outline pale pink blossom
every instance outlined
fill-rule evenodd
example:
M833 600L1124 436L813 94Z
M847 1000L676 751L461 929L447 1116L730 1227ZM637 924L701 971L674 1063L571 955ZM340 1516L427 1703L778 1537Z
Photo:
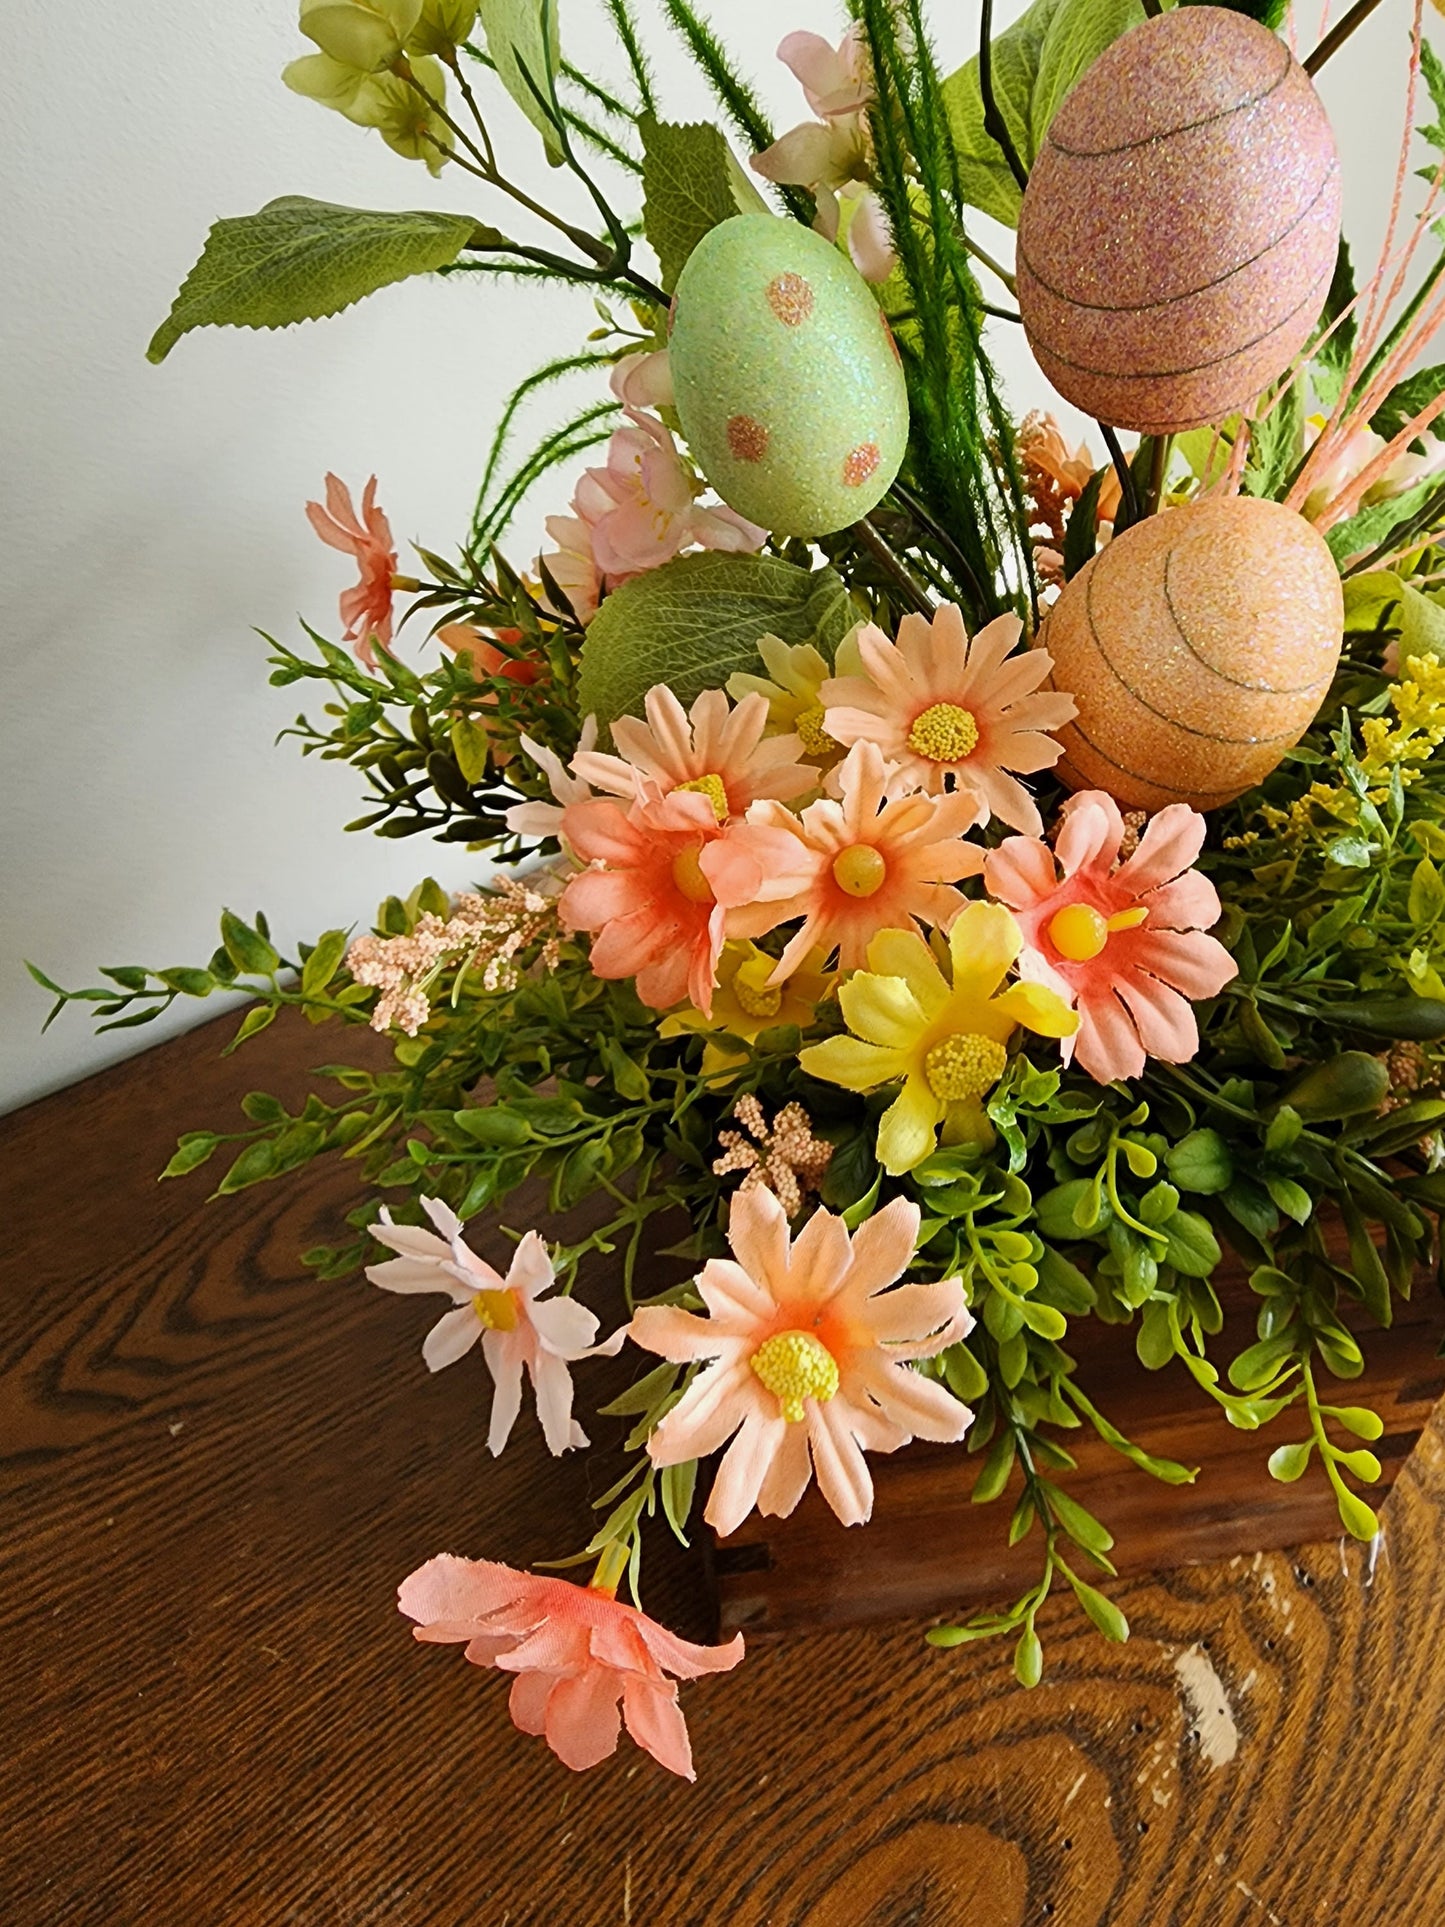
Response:
M564 810L569 805L587 800L592 794L592 787L586 780L570 773L557 753L523 735L518 738L521 749L547 776L555 802L532 801L510 807L505 813L506 826L515 834L530 837L560 837ZM593 750L598 736L597 718L589 714L582 724L578 748L582 754Z
M665 1010L686 999L707 1015L732 913L788 891L793 881L785 866L793 841L781 833L741 822L721 823L710 796L685 789L661 796L654 790L627 806L608 797L570 805L564 812L560 835L578 859L592 866L568 881L558 908L564 927L594 932L589 961L595 974L606 979L635 978L638 997L651 1008Z
M1043 829L1035 802L1017 776L1053 767L1063 748L1049 733L1077 714L1071 695L1038 689L1051 673L1052 659L1040 648L1017 650L1022 626L1012 615L995 618L970 640L959 609L945 603L929 617L911 612L902 619L895 645L872 623L856 633L863 674L831 679L822 686L826 730L843 745L872 740L906 783L933 793L952 787L972 790L992 814L1035 836Z
M629 800L651 793L696 792L708 796L720 821L741 816L760 798L791 799L817 787L818 770L800 760L803 747L797 734L765 735L770 720L767 698L752 692L733 705L721 689L704 690L687 711L666 684L657 684L644 698L645 720L627 716L616 718L611 730L616 756L586 748L573 757L572 771L598 788Z
M850 1233L841 1218L819 1208L792 1241L783 1204L762 1185L733 1196L728 1231L734 1258L708 1261L697 1282L706 1317L669 1305L636 1311L629 1332L639 1345L679 1364L708 1361L647 1441L653 1462L662 1466L707 1456L727 1444L704 1515L720 1535L734 1531L755 1506L767 1516L791 1514L815 1472L825 1500L845 1525L865 1522L872 1512L873 1486L864 1451L892 1451L914 1437L950 1442L963 1438L973 1415L938 1383L914 1370L910 1361L936 1354L964 1337L972 1323L959 1280L897 1284L913 1260L920 1219L917 1204L897 1198Z
M399 1587L399 1609L415 1622L414 1637L428 1643L465 1643L467 1660L514 1674L508 1710L520 1732L541 1736L563 1764L580 1772L615 1753L623 1720L632 1739L668 1770L690 1780L695 1778L688 1733L678 1701L676 1681L731 1670L744 1658L741 1633L722 1646L705 1647L683 1640L637 1609L618 1602L606 1589L443 1554L414 1571Z
M354 654L369 667L375 667L374 643L387 648L393 635L393 609L397 556L388 519L375 502L377 479L373 475L365 485L359 518L349 489L331 472L325 477L326 505L308 501L305 514L319 538L332 548L352 556L359 566L359 582L341 593L338 610L345 627L343 639L355 644Z
M1054 850L1038 839L1008 838L986 858L985 881L990 893L1012 908L1025 939L1020 976L1052 988L1076 1004L1080 1021L1075 1037L1062 1039L1061 1050L1101 1083L1139 1077L1148 1056L1175 1063L1191 1060L1200 1044L1192 1000L1214 997L1238 972L1225 946L1206 932L1221 916L1214 885L1192 866L1202 847L1206 826L1202 815L1185 804L1170 805L1151 818L1132 855L1118 862L1126 828L1115 801L1103 791L1085 791L1068 799Z
M588 468L577 486L569 517L549 517L546 526L558 549L538 559L567 597L580 621L590 620L604 591L694 548L746 553L760 548L767 533L723 505L708 507L696 501L704 486L678 450L670 431L657 418L632 408L629 423L612 433L604 466Z
M625 356L614 366L609 383L614 396L629 412L673 406L675 400L668 351L664 350L640 351Z
M505 1279L467 1247L460 1220L441 1199L422 1199L423 1207L440 1234L393 1223L385 1207L370 1234L400 1256L367 1268L366 1277L382 1288L402 1294L442 1293L452 1298L454 1308L443 1315L423 1342L423 1359L433 1373L457 1361L479 1342L495 1385L487 1444L494 1456L502 1452L519 1413L524 1371L532 1383L546 1442L554 1455L589 1442L572 1415L573 1387L569 1364L585 1357L619 1350L624 1332L597 1346L598 1317L571 1297L545 1297L556 1281L551 1259L539 1234L530 1231L518 1244Z

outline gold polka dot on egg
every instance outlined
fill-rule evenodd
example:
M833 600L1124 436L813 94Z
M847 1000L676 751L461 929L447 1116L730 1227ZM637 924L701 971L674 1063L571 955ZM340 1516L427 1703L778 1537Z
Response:
M1040 631L1039 643L1053 658L1052 685L1075 696L1079 716L1056 733L1066 752L1056 771L1071 789L1103 788L1124 805L1152 810L1181 801L1202 810L1219 807L1262 781L1308 728L1329 690L1341 648L1344 600L1336 564L1320 534L1297 513L1269 500L1224 497L1208 499L1150 517L1114 538L1068 583Z
M1336 263L1341 211L1340 171L1330 121L1308 77L1278 35L1229 7L1192 4L1147 19L1114 42L1086 71L1055 115L1031 173L1018 220L1017 296L1025 329L1040 367L1059 392L1084 411L1115 426L1158 434L1216 422L1250 402L1302 350L1322 309Z

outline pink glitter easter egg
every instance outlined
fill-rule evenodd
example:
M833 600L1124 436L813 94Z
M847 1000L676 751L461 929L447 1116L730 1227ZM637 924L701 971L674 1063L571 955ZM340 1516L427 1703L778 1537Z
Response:
M1103 788L1125 805L1152 810L1181 801L1203 810L1220 806L1263 780L1312 722L1331 685L1342 641L1343 596L1336 564L1319 533L1297 513L1269 500L1223 496L1148 517L1111 541L1068 583L1038 638L1053 658L1052 685L1074 695L1079 715L1056 733L1066 752L1056 771L1071 788Z
M1249 403L1300 352L1319 316L1334 272L1340 229L1340 173L1331 127L1314 87L1280 38L1244 15L1220 6L1195 4L1148 19L1115 42L1091 65L1055 115L1024 194L1018 230L1018 300L1031 346L1044 373L1067 400L1109 424L1148 433L1175 432L1218 420Z

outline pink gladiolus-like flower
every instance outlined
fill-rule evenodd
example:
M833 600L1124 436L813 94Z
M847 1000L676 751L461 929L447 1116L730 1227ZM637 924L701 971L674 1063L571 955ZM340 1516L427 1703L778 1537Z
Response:
M1030 835L1040 835L1043 826L1033 799L1012 772L1031 773L1053 766L1063 750L1047 732L1073 719L1077 708L1071 696L1051 691L1036 693L1053 668L1051 657L1037 648L1013 655L1022 627L1014 616L999 616L969 640L960 610L945 604L930 619L918 613L904 616L895 645L875 625L867 624L856 633L864 675L831 679L822 686L826 731L846 746L865 739L876 743L901 779L932 794L951 786L972 790L991 813Z
M703 486L679 452L669 431L658 419L632 408L630 424L615 431L609 442L605 466L586 469L573 498L571 517L548 517L546 527L559 549L539 559L570 601L579 621L590 620L604 590L664 563L693 547L747 553L760 547L767 533L724 506L700 506L696 499Z
M389 646L393 631L393 603L397 558L388 518L375 502L376 476L369 478L363 493L359 519L349 489L331 472L325 477L326 505L308 501L305 512L315 532L326 545L354 557L360 569L359 583L341 593L338 610L345 627L343 639L354 644L356 657L369 667L375 667L374 643Z
M494 1384L488 1443L494 1456L502 1453L519 1411L524 1370L532 1383L547 1444L554 1455L589 1442L572 1416L573 1387L568 1363L599 1353L616 1353L624 1336L621 1330L602 1346L596 1346L597 1316L570 1297L545 1298L555 1281L552 1262L538 1233L530 1231L518 1245L505 1279L469 1249L463 1239L461 1222L441 1199L421 1200L440 1237L416 1227L394 1224L385 1208L370 1235L401 1255L367 1269L367 1278L382 1288L402 1294L443 1293L455 1302L427 1335L422 1356L433 1373L458 1360L479 1341Z
M711 1361L652 1433L647 1450L663 1466L714 1453L731 1439L716 1476L704 1516L721 1535L734 1531L755 1506L766 1515L786 1516L796 1507L814 1471L824 1498L845 1525L866 1522L872 1511L873 1487L863 1450L892 1451L914 1437L950 1442L963 1438L973 1415L936 1382L913 1370L908 1361L935 1354L964 1337L971 1325L959 1280L895 1285L913 1259L920 1217L917 1205L899 1198L849 1233L842 1219L819 1208L792 1243L784 1207L761 1185L732 1198L728 1234L735 1258L709 1261L697 1281L708 1315L704 1318L674 1307L647 1307L635 1312L629 1332L639 1345L677 1363Z
M1205 818L1186 804L1169 805L1150 820L1132 856L1117 862L1125 827L1117 803L1102 790L1075 794L1066 805L1055 849L1033 839L1010 837L988 855L985 868L986 888L1013 909L1027 945L1020 967L1022 976L1049 986L1076 1002L1081 1026L1061 1047L1066 1060L1072 1055L1100 1083L1138 1077L1147 1057L1186 1063L1199 1049L1198 1027L1190 1001L1215 996L1236 974L1236 965L1223 945L1205 932L1221 915L1214 884L1192 867L1204 842Z
M729 931L729 913L790 891L792 880L782 864L793 855L793 840L782 833L741 823L721 824L709 794L678 789L666 797L653 792L626 806L605 797L578 803L564 810L560 834L579 859L594 866L569 880L558 907L565 928L595 931L590 956L592 970L603 979L635 978L638 997L651 1008L668 1009L685 999L709 1015L720 953Z
M774 979L781 982L815 948L824 959L837 949L839 968L845 972L864 967L869 942L882 929L919 929L925 923L945 928L964 903L954 883L983 869L984 851L963 839L983 809L971 790L934 797L919 793L889 799L887 767L875 743L860 741L851 749L838 774L842 801L818 800L796 815L779 804L758 804L749 819L793 834L806 876L796 895L769 907L775 923L804 919L782 954Z
M732 707L722 689L705 690L686 712L672 691L659 683L648 692L644 704L646 721L627 716L616 718L611 731L618 755L582 750L573 758L572 772L599 788L629 800L651 793L698 792L709 798L720 822L742 815L760 798L789 799L817 787L818 770L800 761L803 746L795 733L765 737L770 715L766 698L753 692Z
M581 1771L615 1753L623 1719L633 1740L670 1771L690 1780L695 1779L688 1733L678 1701L676 1680L729 1671L744 1658L741 1633L722 1646L703 1647L679 1638L638 1609L619 1603L608 1590L444 1554L427 1562L400 1585L399 1609L415 1622L414 1637L427 1643L464 1643L468 1661L514 1674L508 1710L520 1732L541 1736L565 1766Z
M517 739L526 756L547 774L555 803L537 801L511 806L505 813L506 826L515 834L533 837L560 837L564 811L569 805L587 800L592 796L592 787L587 781L569 773L557 753L523 735ZM579 752L591 751L597 739L598 729L596 717L589 715L583 723L579 740Z

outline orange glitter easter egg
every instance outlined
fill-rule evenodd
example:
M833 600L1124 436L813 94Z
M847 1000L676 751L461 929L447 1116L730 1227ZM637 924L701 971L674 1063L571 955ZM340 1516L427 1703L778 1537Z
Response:
M1320 314L1336 263L1341 211L1340 173L1331 126L1309 78L1276 34L1227 7L1195 5L1151 17L1116 41L1090 66L1055 115L1024 193L1018 229L1017 294L1025 328L1041 369L1064 397L1106 423L1150 433L1173 432L1220 420L1250 402L1301 351Z
M1181 801L1202 810L1220 806L1263 780L1311 723L1329 689L1343 640L1343 596L1336 564L1317 530L1293 511L1266 499L1213 498L1153 516L1116 537L1066 586L1038 638L1053 658L1053 685L1074 695L1079 716L1056 733L1066 750L1057 772L1071 788L1103 788L1125 805L1153 810Z

